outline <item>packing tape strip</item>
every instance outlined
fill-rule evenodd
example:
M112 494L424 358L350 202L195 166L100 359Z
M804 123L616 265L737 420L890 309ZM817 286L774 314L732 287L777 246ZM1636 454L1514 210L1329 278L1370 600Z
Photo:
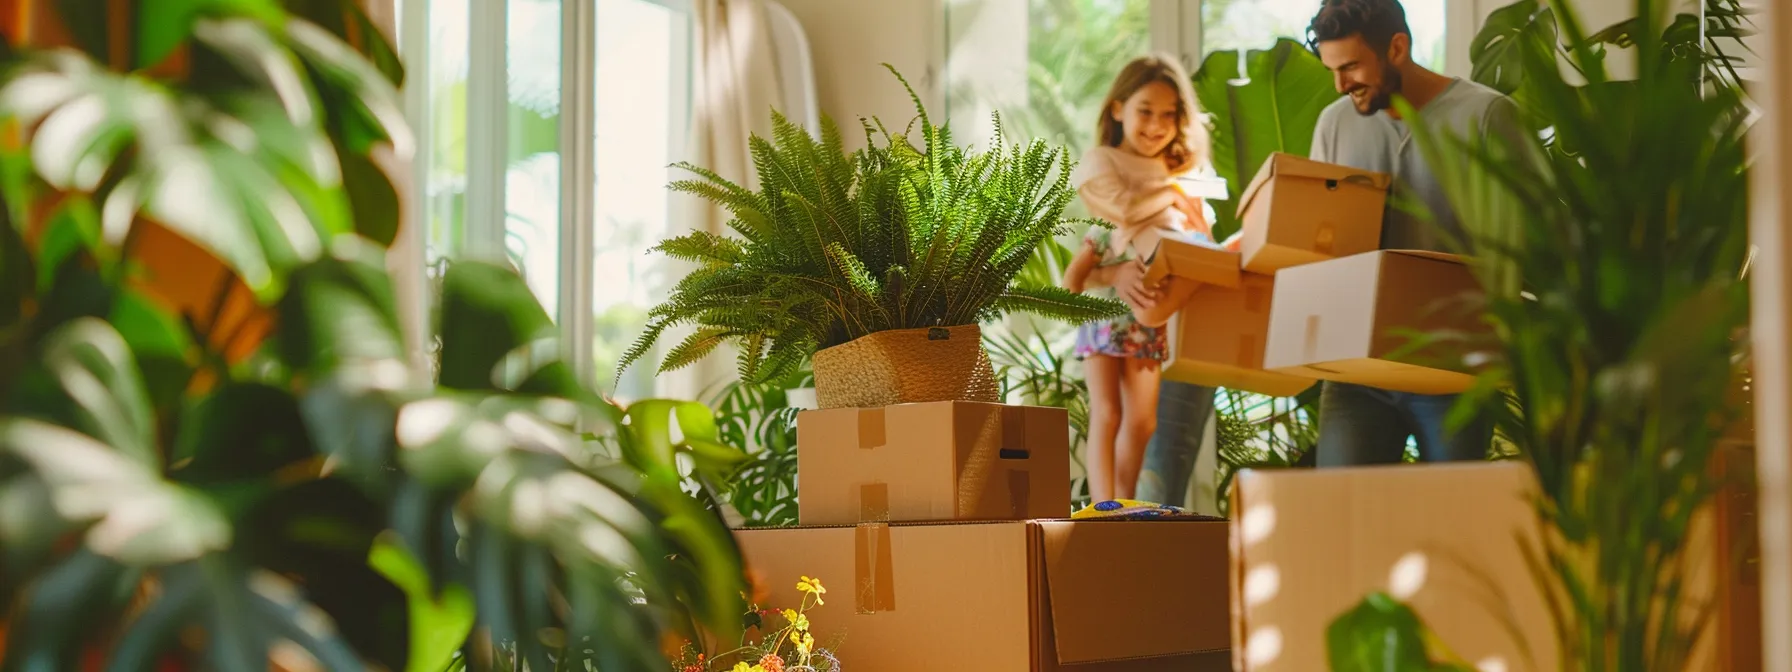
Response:
M1321 321L1320 315L1309 315L1306 320L1302 353L1305 362L1311 362L1317 358Z
M891 547L889 525L881 523L860 524L855 529L855 605L858 614L873 614L896 610L892 563L893 551Z
M863 522L886 522L890 520L890 511L888 487L887 483L879 482L862 484L859 489L859 514L858 521Z
M1263 351L1259 338L1251 333L1239 336L1237 354L1234 362L1241 367L1252 368L1261 368Z
M874 449L884 447L887 443L885 411L881 408L859 409L858 416L858 448L863 449Z
M1027 518L1030 511L1030 494L1031 473L1026 471L1011 469L1008 473L1008 489L1010 502L1010 516L1016 519Z

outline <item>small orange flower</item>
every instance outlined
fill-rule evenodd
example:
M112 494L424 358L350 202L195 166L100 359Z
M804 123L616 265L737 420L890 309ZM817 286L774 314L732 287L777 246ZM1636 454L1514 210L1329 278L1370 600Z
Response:
M785 661L780 657L774 653L763 656L759 661L759 666L763 668L765 672L785 672Z

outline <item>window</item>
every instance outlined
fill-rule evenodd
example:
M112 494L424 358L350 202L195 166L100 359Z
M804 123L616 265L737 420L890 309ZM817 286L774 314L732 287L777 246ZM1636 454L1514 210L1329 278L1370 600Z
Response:
M670 200L666 185L676 177L668 166L681 158L688 127L688 103L690 30L688 14L677 6L648 0L597 0L596 115L596 194L592 270L592 357L600 387L616 378L615 363L645 328L648 310L671 289L664 256L648 254L649 249L676 233L670 230ZM648 358L617 383L615 393L628 399L653 394L654 358Z
M1202 0L1200 45L1203 56L1216 51L1265 48L1282 36L1305 42L1308 25L1321 4L1320 0ZM1408 0L1403 3L1414 39L1415 60L1433 70L1442 72L1445 65L1446 0Z
M418 158L423 206L410 224L422 233L421 261L434 278L449 258L505 259L517 267L542 305L554 316L571 351L562 354L600 388L630 399L653 394L651 368L645 367L610 391L616 359L642 330L648 309L666 287L665 272L646 251L670 234L669 164L681 159L688 128L691 30L688 0L404 0L403 43L408 62L422 63L405 100L422 142Z
M991 112L1000 112L1010 142L1037 137L1067 146L1075 159L1091 146L1098 109L1115 75L1129 61L1152 50L1151 0L960 0L947 6L947 103L949 116L960 141L984 141L991 136Z
M560 209L561 162L560 147L562 0L509 0L507 9L506 66L506 156L504 178L504 245L507 258L519 269L540 302L553 316L559 303L560 262L559 247L561 222Z

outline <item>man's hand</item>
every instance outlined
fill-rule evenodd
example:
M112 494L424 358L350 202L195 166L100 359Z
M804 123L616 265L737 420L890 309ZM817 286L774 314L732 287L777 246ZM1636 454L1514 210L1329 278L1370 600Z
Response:
M1141 261L1135 259L1119 265L1113 268L1112 284L1120 298L1136 310L1148 310L1154 307L1161 294L1160 287L1146 284L1143 279L1147 268Z

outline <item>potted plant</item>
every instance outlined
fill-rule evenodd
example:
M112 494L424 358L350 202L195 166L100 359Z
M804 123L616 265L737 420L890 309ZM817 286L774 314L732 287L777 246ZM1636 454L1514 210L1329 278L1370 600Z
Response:
M1696 595L1692 526L1722 484L1714 463L1721 437L1738 411L1727 392L1741 375L1748 313L1746 105L1723 53L1705 49L1738 34L1727 26L1741 15L1733 0L1710 0L1705 18L1684 14L1664 23L1661 1L1636 0L1636 18L1591 36L1567 2L1526 0L1494 14L1476 45L1476 59L1504 59L1496 68L1477 60L1475 70L1516 95L1534 125L1553 127L1553 140L1542 154L1501 141L1435 137L1415 123L1418 141L1471 232L1493 340L1482 344L1493 362L1467 409L1494 414L1539 483L1535 510L1543 533L1526 554L1552 615L1562 670L1683 670L1695 665L1695 646L1706 633L1714 605ZM1327 636L1334 669L1415 670L1459 669L1429 653L1419 620L1406 606L1377 594L1335 623ZM1635 49L1637 78L1618 81L1605 66L1607 41ZM1571 84L1558 67L1558 42L1584 85Z
M646 332L624 358L624 364L643 358L669 328L694 324L696 331L665 354L662 371L691 364L727 342L737 347L742 378L758 382L783 376L812 355L819 406L826 408L946 400L997 401L998 387L980 339L978 323L1014 310L1078 322L1122 314L1124 305L1048 286L1022 285L1015 280L1041 242L1067 230L1062 213L1075 194L1069 185L1070 157L1041 141L980 151L954 146L948 127L934 125L910 86L917 110L919 145L873 120L864 124L868 147L848 156L837 127L827 119L817 139L775 114L773 139L753 138L751 148L760 188L754 192L701 167L682 165L699 178L675 183L672 188L712 200L730 211L735 238L700 231L664 242L657 251L700 264L655 311Z
M682 491L681 462L693 462L705 479L733 468L739 454L718 444L713 413L699 405L654 401L618 409L577 384L564 363L532 356L555 327L514 271L480 263L453 264L442 279L439 376L413 369L405 350L383 248L399 221L389 182L366 157L404 142L393 72L374 67L389 50L349 3L214 2L188 12L136 16L140 3L39 3L18 14L43 24L25 35L69 37L64 43L15 42L0 58L0 313L0 627L0 669L283 669L441 669L453 658L472 669L598 665L607 670L661 670L666 661L655 645L663 631L733 631L744 603L739 555L714 511ZM593 426L619 451L607 457L572 431ZM197 269L170 268L160 254L173 246ZM359 47L334 35L359 34Z

